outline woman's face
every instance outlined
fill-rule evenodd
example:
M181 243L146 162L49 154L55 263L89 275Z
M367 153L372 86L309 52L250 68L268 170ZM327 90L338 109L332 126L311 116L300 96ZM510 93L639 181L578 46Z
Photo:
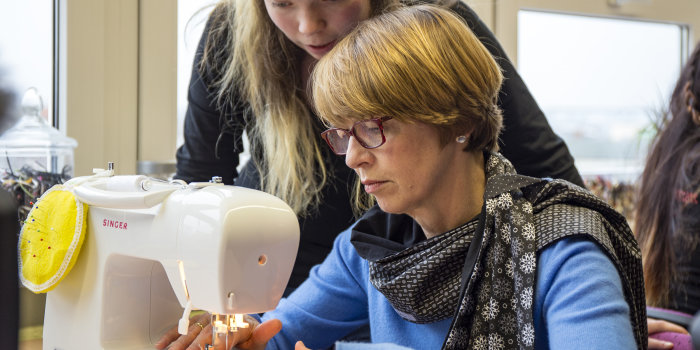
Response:
M333 48L336 43L340 40L361 21L369 18L371 9L369 0L264 0L267 12L274 24L284 33L287 38L314 58L319 59Z
M438 131L435 127L421 123L407 123L392 119L383 123L386 143L376 149L367 149L361 146L354 137L350 138L345 163L358 174L366 192L373 195L383 211L391 213L402 213L414 216L423 209L435 208L442 201L453 194L454 188L457 160L463 153L464 144L452 142L443 147L440 142ZM348 128L352 126L352 121L341 127Z

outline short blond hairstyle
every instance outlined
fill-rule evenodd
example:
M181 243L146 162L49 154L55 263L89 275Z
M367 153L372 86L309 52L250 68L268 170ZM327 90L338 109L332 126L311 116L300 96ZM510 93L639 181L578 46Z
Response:
M440 131L442 144L447 144L455 136L471 132L465 151L485 150L496 151L498 147L498 137L502 123L502 115L497 103L497 97L503 78L500 68L492 56L465 23L448 9L430 5L405 6L372 18L361 23L317 63L312 76L312 95L318 115L327 124L338 125L349 120L359 120L380 116L390 116L405 122L420 122L433 125Z

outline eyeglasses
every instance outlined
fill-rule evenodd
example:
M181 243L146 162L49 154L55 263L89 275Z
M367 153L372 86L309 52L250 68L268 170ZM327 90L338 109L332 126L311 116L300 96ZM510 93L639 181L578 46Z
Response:
M382 122L392 119L392 117L387 116L379 118L375 118L356 122L350 129L332 128L325 131L321 134L322 137L336 155L346 155L349 144L350 138L352 135L364 148L371 149L376 148L384 144L386 140L383 130Z

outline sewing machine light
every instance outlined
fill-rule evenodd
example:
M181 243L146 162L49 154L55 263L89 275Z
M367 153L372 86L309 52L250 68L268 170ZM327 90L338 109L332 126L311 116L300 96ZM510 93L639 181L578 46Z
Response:
M177 262L181 281L183 286L185 295L188 300L190 299L189 293L187 287L185 274L184 269L184 264L182 260L178 260Z
M211 317L211 321L213 326L213 332L221 334L229 332L236 332L240 328L249 328L249 323L245 322L243 314L223 315L212 313Z
M184 269L184 265L183 261L179 260L177 262L181 280L185 295L187 299L187 303L183 313L183 315L178 324L178 332L183 335L188 334L189 324L189 317L192 309L192 305L187 287Z
M248 328L249 324L244 321L244 314L223 315L212 313L211 317L212 331L212 345L207 347L209 349L229 349L234 344L239 328Z
M212 322L213 332L215 335L218 334L224 334L228 332L228 325L220 320L218 314L212 314Z
M248 328L249 324L245 321L243 321L243 314L235 314L229 321L229 325L233 330L237 330L239 328Z

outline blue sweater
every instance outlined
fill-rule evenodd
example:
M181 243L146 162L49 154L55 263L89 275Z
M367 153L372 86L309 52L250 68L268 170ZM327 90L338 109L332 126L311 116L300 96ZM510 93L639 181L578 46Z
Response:
M283 326L282 331L269 342L267 349L293 349L296 341L301 340L311 349L328 348L337 340L364 324L369 323L373 343L392 343L415 349L440 349L451 323L451 318L428 324L415 324L401 318L382 294L369 283L368 262L359 256L350 242L350 229L336 237L332 251L323 263L313 268L308 279L288 298L282 299L276 309L265 314L263 320L274 318L281 319ZM595 243L583 238L564 238L545 248L538 256L534 317L536 349L636 349L628 307L623 294L620 278L614 265Z

